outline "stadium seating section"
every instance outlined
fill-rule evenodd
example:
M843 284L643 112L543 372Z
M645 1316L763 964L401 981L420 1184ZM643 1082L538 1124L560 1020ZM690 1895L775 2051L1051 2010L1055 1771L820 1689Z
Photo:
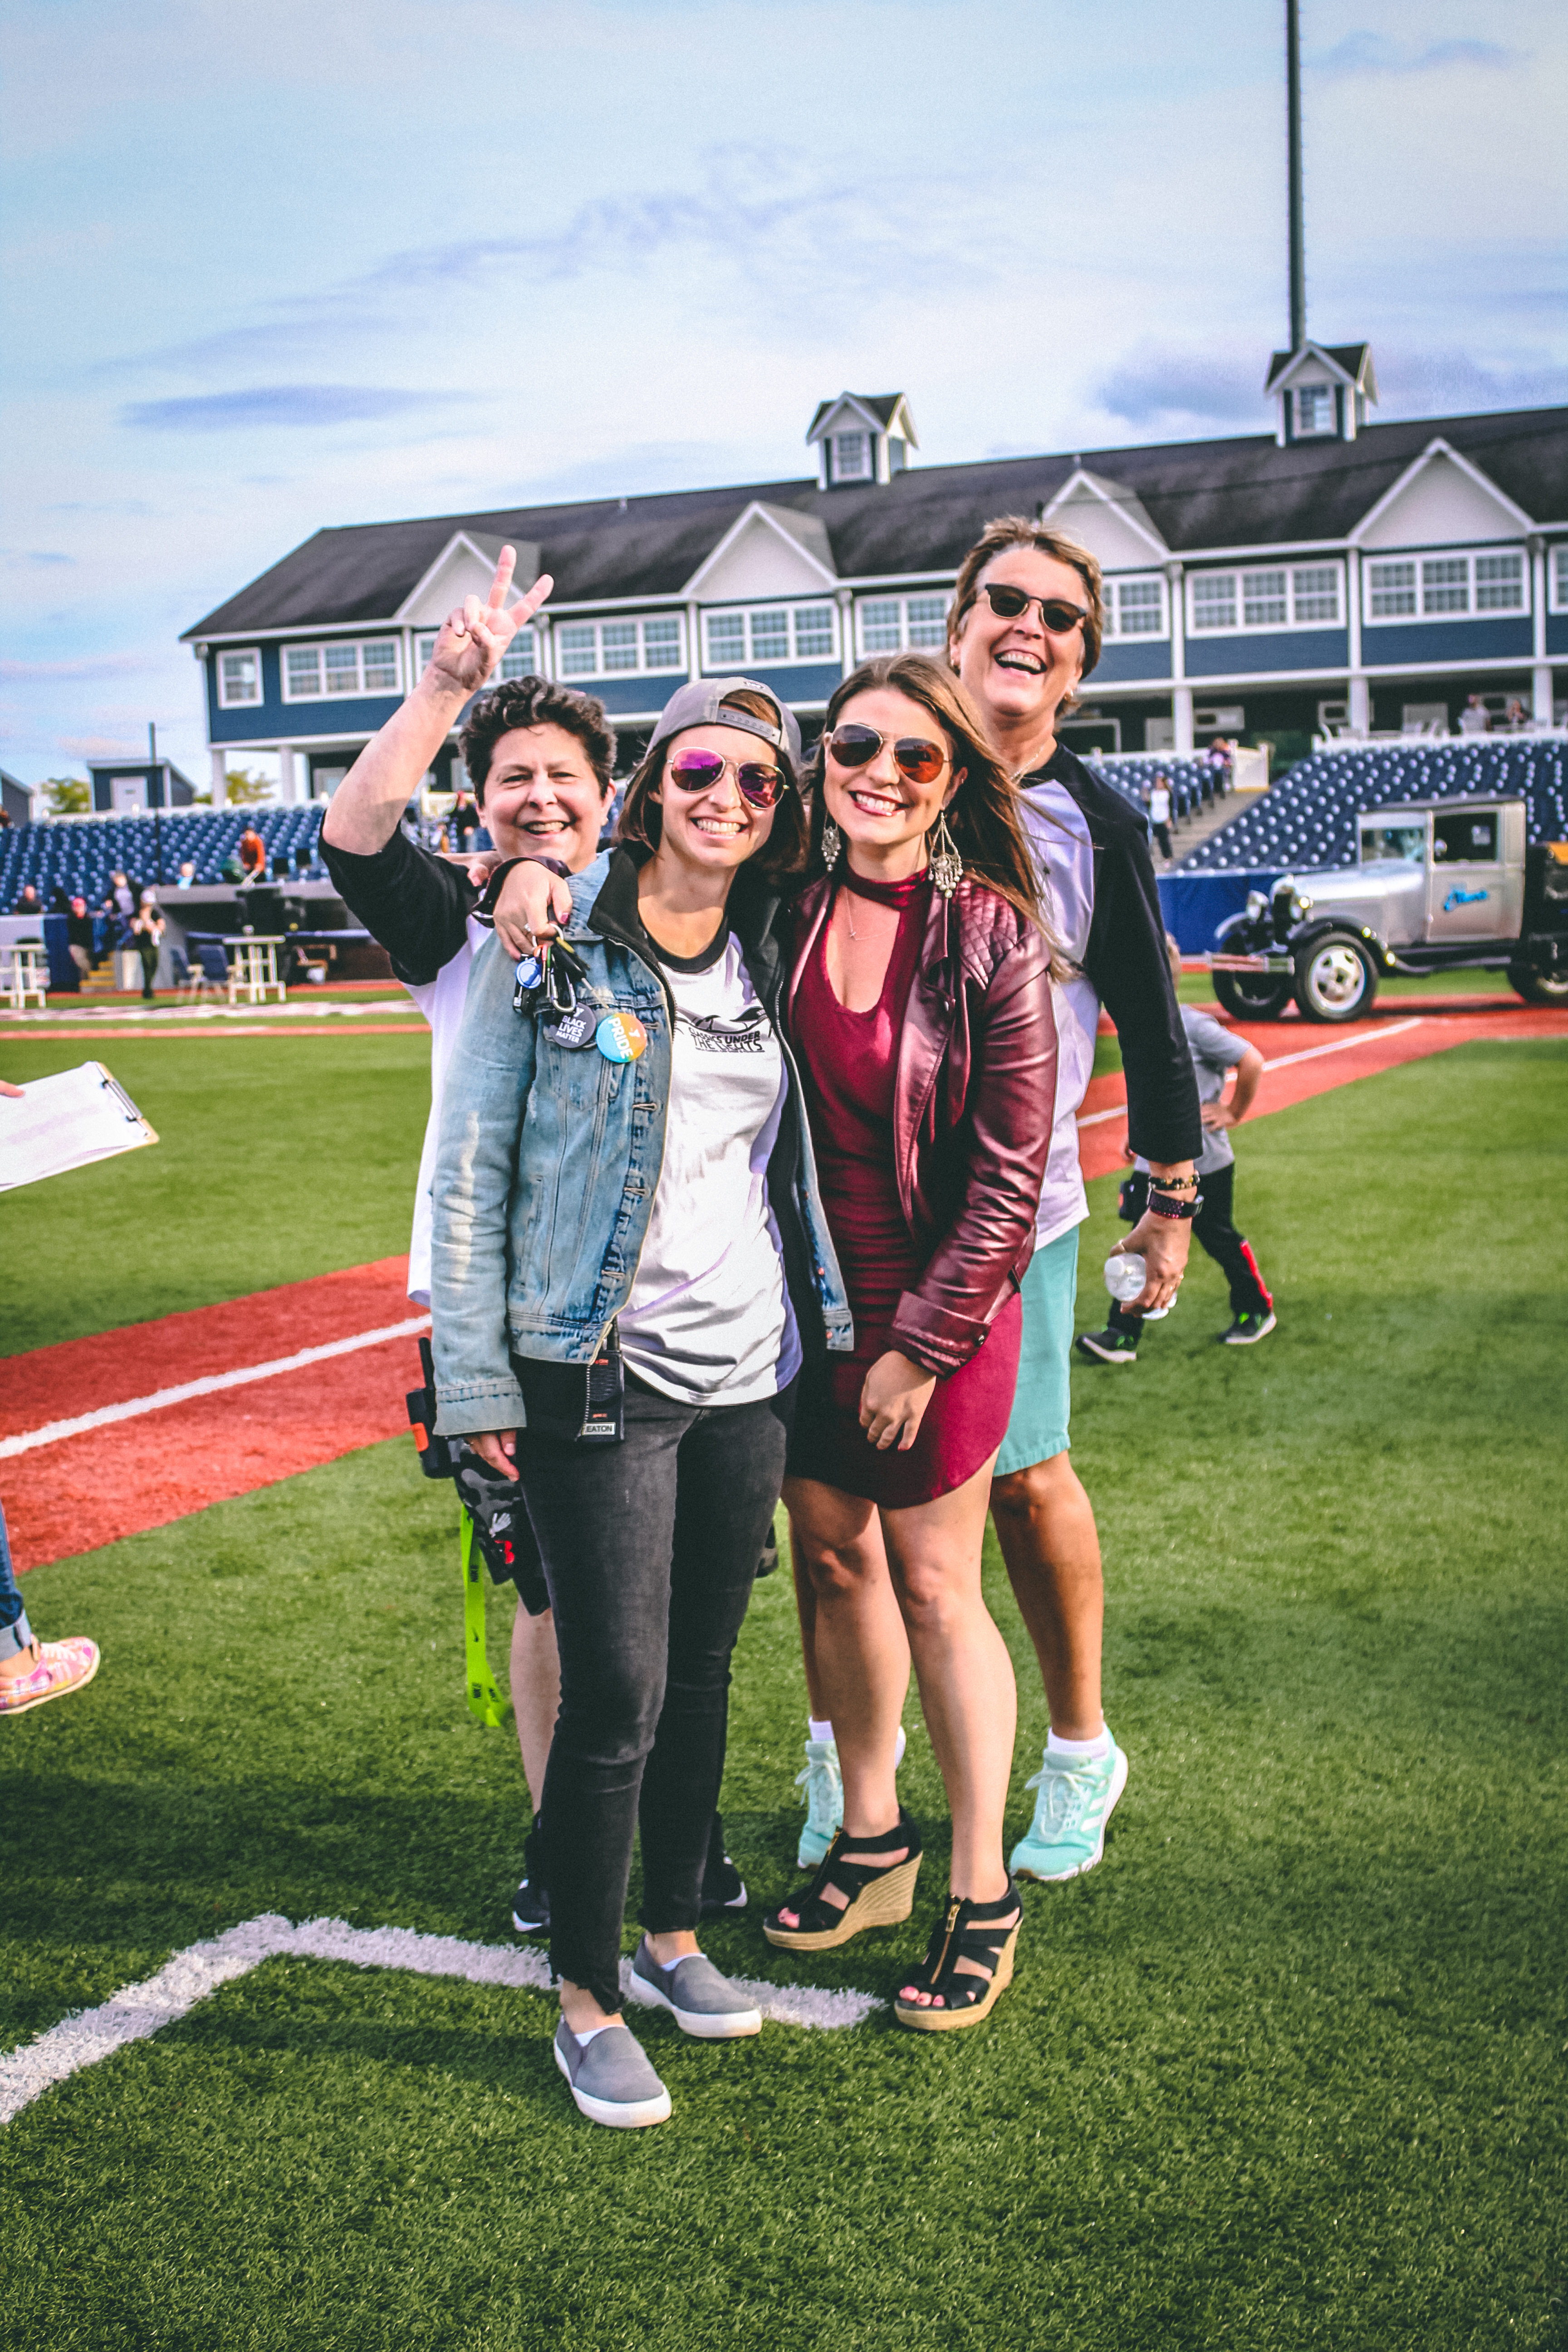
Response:
M1568 799L1565 794L1568 741L1558 736L1344 745L1315 752L1287 771L1271 788L1179 861L1178 871L1203 872L1343 866L1356 863L1356 814L1366 809L1400 803L1475 795L1523 796L1529 803L1528 839L1568 839Z
M1171 753L1118 755L1113 759L1102 759L1091 753L1082 755L1086 766L1103 782L1118 792L1143 814L1147 813L1146 794L1156 773L1165 776L1171 793L1173 819L1178 824L1213 799L1214 772L1206 760Z
M225 862L236 856L241 834L252 824L266 844L269 876L282 859L290 877L325 878L316 853L322 803L272 809L175 810L158 819L159 847L155 850L153 819L142 816L41 822L0 834L0 912L13 908L26 883L33 882L47 908L58 889L85 898L90 909L101 905L116 870L144 887L159 879L156 860L161 852L162 884L165 896L175 883L182 863L193 861L198 884L220 883Z

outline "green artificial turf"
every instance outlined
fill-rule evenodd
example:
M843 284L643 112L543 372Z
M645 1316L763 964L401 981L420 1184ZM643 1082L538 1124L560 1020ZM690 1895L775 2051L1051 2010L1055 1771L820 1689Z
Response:
M0 1356L233 1297L405 1251L430 1087L427 1035L284 1039L212 1036L190 1040L76 1042L0 1039L0 1076L20 1084L96 1058L126 1087L161 1138L158 1144L0 1195Z
M577 2118L551 2062L545 1997L308 1962L272 1961L161 2033L52 2090L0 2134L1 2343L33 2350L533 2352L722 2347L1279 2352L1561 2347L1568 2184L1563 2112L1563 1267L1541 1237L1568 1150L1568 1050L1547 1043L1470 1045L1319 1097L1242 1131L1237 1204L1279 1300L1280 1329L1254 1350L1222 1350L1223 1287L1203 1258L1131 1369L1075 1370L1075 1455L1098 1507L1108 1564L1106 1695L1132 1774L1101 1868L1068 1887L1027 1889L1017 1979L985 2026L954 2037L910 2037L884 2016L832 2036L767 2026L756 2042L705 2047L638 2018L677 2105L658 2132L610 2134ZM27 1578L28 1605L45 1635L90 1630L106 1656L91 1689L0 1728L7 1865L0 1956L0 2048L148 1972L188 1941L269 1909L503 1941L527 1812L513 1740L464 1713L452 1504L395 1444ZM941 1791L913 1700L902 1789L930 1845L915 1921L806 1961L769 1951L756 1913L790 1883L804 1702L786 1579L761 1585L738 1652L724 1815L753 1907L704 1937L721 1966L784 1980L892 1989L945 1883ZM1020 1668L1021 1726L1010 1827L1021 1831L1046 1721L1029 1652L994 1561L988 1589ZM1098 1266L1119 1232L1108 1180L1085 1234L1079 1328L1102 1311Z

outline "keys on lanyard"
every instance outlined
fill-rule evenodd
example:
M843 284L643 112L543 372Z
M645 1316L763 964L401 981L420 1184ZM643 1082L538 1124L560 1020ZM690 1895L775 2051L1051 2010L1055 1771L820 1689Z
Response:
M582 1051L592 1045L611 1064L626 1064L639 1058L647 1044L646 1028L632 1012L613 1009L607 1013L593 1003L586 967L570 947L557 939L542 944L536 953L520 961L515 967L513 1011L538 1015L542 1038L567 1051Z

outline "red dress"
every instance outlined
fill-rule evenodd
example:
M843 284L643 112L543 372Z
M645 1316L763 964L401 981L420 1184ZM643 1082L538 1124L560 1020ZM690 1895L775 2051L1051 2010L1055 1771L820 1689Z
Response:
M913 1448L878 1450L858 1422L860 1395L868 1369L895 1345L891 1328L901 1292L918 1286L924 1265L901 1210L895 1171L893 1118L896 1071L905 1010L926 929L931 883L926 873L887 886L845 874L842 887L899 910L900 922L879 1003L866 1013L845 1008L833 990L826 961L829 922L824 921L795 999L792 1041L800 1065L825 1208L855 1320L855 1353L828 1356L826 1389L809 1367L802 1381L788 1462L790 1475L816 1479L889 1509L926 1503L964 1484L1002 1443L1012 1408L1020 1347L1021 1305L1016 1295L998 1314L984 1345L961 1370L938 1380Z

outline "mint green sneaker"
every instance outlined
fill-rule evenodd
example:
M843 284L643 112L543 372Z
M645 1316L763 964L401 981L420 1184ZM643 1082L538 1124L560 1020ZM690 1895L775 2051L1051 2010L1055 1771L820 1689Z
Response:
M802 1801L808 1814L801 1832L797 1850L797 1869L815 1869L824 1858L835 1834L843 1824L844 1809L843 1789L836 1741L819 1742L808 1738L805 1744L807 1762L794 1784L805 1790ZM902 1725L898 1729L894 1759L895 1770L906 1753L906 1736Z
M806 1763L794 1785L803 1789L807 1817L800 1833L797 1853L797 1869L814 1869L822 1862L833 1839L843 1822L843 1790L836 1741L818 1742L808 1738L805 1744Z
M1009 1865L1014 1875L1046 1883L1062 1883L1094 1867L1103 1855L1106 1824L1125 1787L1128 1776L1128 1759L1113 1743L1108 1757L1088 1761L1045 1753L1041 1770L1025 1785L1039 1791L1029 1833L1014 1848Z

